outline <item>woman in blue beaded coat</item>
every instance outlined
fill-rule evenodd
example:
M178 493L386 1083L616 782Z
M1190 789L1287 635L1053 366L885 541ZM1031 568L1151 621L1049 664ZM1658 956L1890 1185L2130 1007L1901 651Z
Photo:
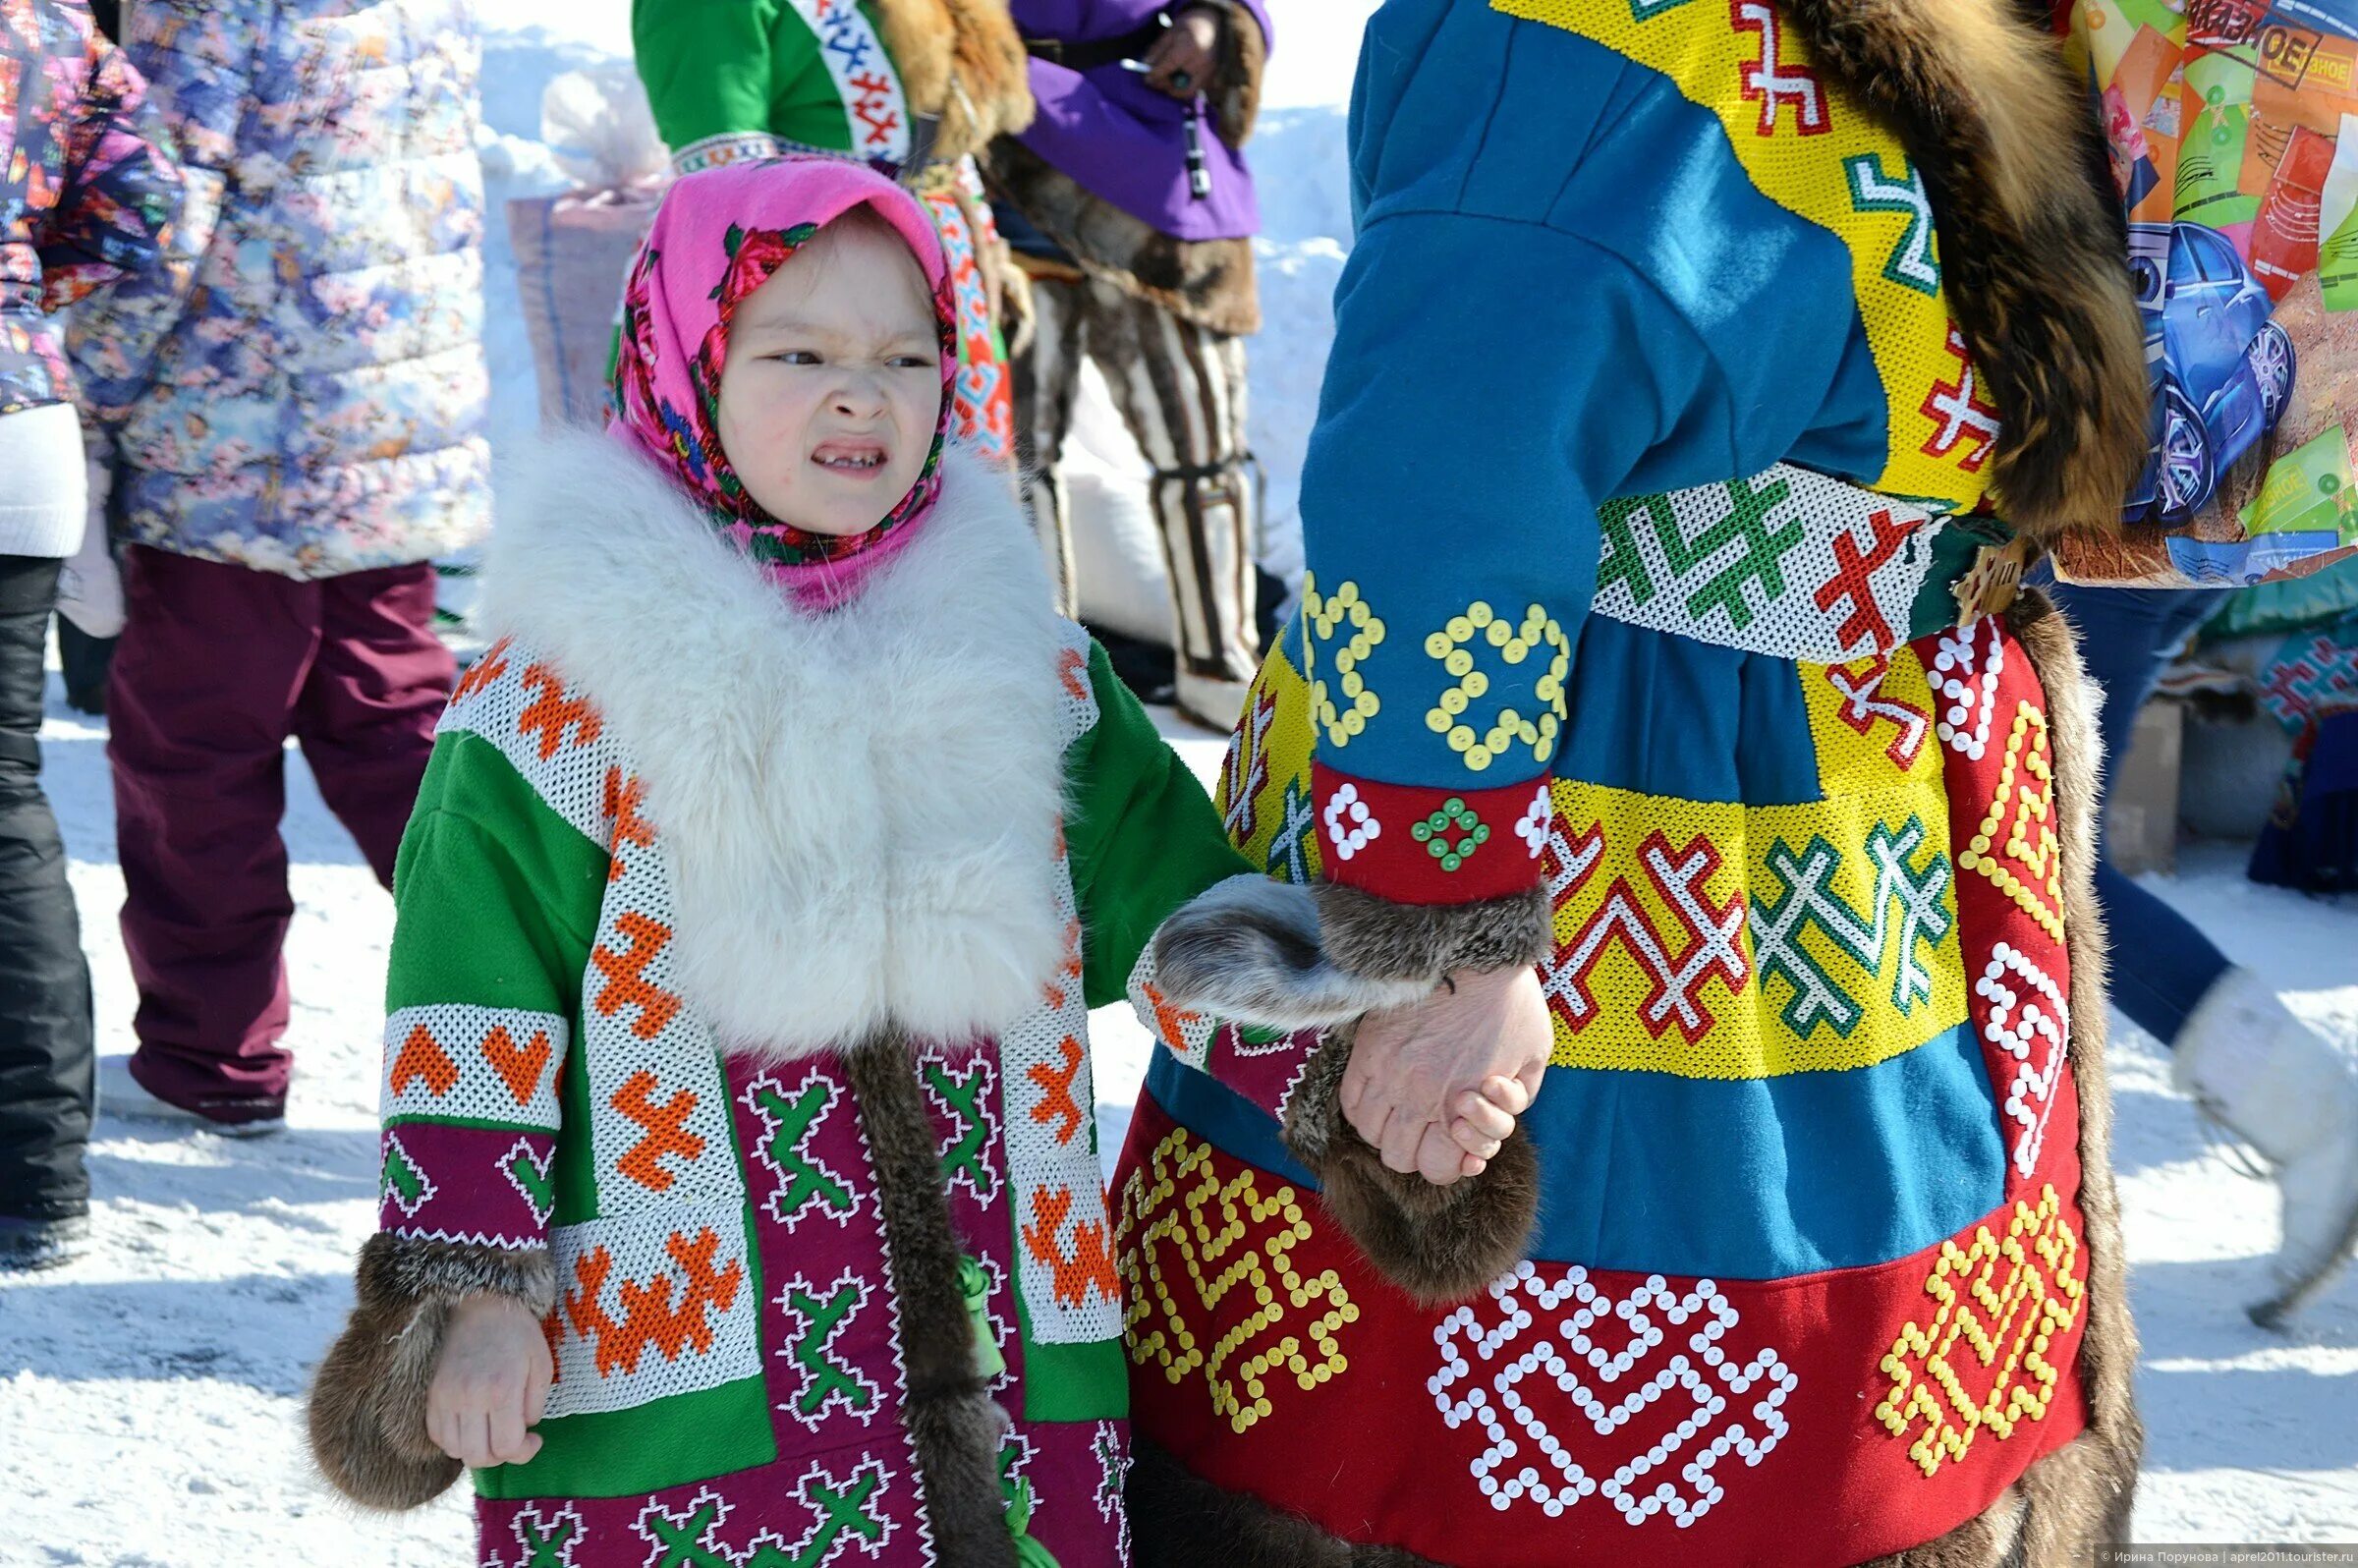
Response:
M2087 105L2044 30L2005 0L1390 0L1369 25L1351 115L1357 231L1302 495L1310 574L1302 615L1264 664L1232 752L1222 802L1233 838L1274 880L1217 891L1166 924L1154 953L1162 1037L1116 1182L1139 1458L1131 1488L1143 1563L2067 1563L2123 1533L2139 1446L2103 1067L2102 945L2090 896L2092 730L2069 631L2015 580L2039 538L2112 524L2146 448L2147 369ZM1405 986L1432 996L1402 1021L1271 1041L1207 1019L1330 1024Z

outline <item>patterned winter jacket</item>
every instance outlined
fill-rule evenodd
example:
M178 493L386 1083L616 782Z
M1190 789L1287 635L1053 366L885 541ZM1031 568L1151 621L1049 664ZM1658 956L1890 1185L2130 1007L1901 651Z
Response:
M69 346L90 415L116 447L116 533L136 543L309 580L428 558L476 537L488 520L487 377L480 348L482 197L476 148L479 48L474 0L144 0L126 8L125 49L152 84L190 168L194 267L141 280L77 316Z
M1461 1568L1644 1563L1807 1568L1873 1561L1959 1531L1940 1562L2083 1561L2124 1525L2138 1443L2117 1213L2108 1164L2088 700L2067 627L2034 594L1995 614L2003 533L2108 520L2142 461L2144 354L2080 86L2013 0L1389 0L1369 23L1351 113L1355 236L1301 491L1309 571L1302 613L1268 655L1238 733L1225 798L1233 836L1317 910L1328 958L1371 983L1536 963L1554 1031L1544 1086L1500 1161L1443 1196L1392 1178L1264 1053L1204 1048L1184 1034L1153 1061L1117 1180L1117 1251L1134 1298L1135 1528L1184 1562L1342 1560L1316 1533ZM1251 1260L1271 1272L1269 1311L1225 1287Z
M140 73L94 28L87 7L75 0L0 0L0 416L72 399L73 388L58 322L44 314L153 261L169 246L180 204L181 179Z
M1083 632L1051 613L1039 552L1003 481L954 451L933 520L846 608L813 618L758 582L665 482L606 439L574 433L523 468L488 553L483 619L498 641L454 695L399 860L386 1034L381 1230L363 1253L359 1308L313 1394L314 1446L339 1486L379 1506L414 1504L449 1484L457 1464L424 1462L420 1392L446 1303L464 1289L501 1291L545 1314L557 1371L536 1457L477 1476L483 1560L622 1564L787 1560L760 1543L801 1542L800 1562L999 1562L1014 1532L1030 1564L1113 1568L1126 1561L1121 1481L1128 1450L1121 1308L1095 1138L1088 1011L1120 999L1162 914L1243 868L1203 792Z

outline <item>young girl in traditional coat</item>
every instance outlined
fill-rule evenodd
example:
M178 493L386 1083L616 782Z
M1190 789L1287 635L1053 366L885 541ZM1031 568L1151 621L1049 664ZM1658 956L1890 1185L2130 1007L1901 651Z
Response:
M309 1413L315 1453L337 1486L375 1507L417 1506L476 1466L482 1561L608 1564L826 1561L1109 1565L1125 1559L1126 1409L1119 1302L1094 1137L1086 1012L1116 997L1161 915L1241 868L1207 799L1081 631L1054 615L1042 559L1005 481L945 441L953 316L940 246L916 200L857 164L798 157L691 174L669 194L629 282L612 427L559 438L522 475L489 552L484 611L499 636L454 696L399 864L383 1089L381 1231L362 1251L355 1315L321 1371Z

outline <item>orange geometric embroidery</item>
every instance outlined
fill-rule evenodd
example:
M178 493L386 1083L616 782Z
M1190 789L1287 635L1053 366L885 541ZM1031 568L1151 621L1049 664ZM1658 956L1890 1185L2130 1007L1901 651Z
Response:
M635 775L626 781L620 766L609 766L605 780L602 807L603 813L614 825L610 853L609 881L619 881L625 872L621 851L622 846L648 847L654 843L653 826L639 812L646 794L645 780Z
M1072 993L1070 987L1078 985L1084 975L1082 952L1082 928L1077 919L1067 919L1063 938L1063 953L1054 977L1045 988L1045 996L1051 1008L1060 1009L1065 1007Z
M1203 1014L1183 1009L1170 1002L1152 982L1142 982L1140 988L1155 1017L1157 1033L1163 1041L1175 1049L1183 1051L1186 1047L1186 1026L1203 1022Z
M646 1349L652 1344L667 1362L675 1362L691 1347L700 1355L710 1351L715 1332L707 1313L730 1311L744 1277L743 1260L734 1259L724 1271L713 1268L719 1238L708 1226L692 1243L676 1231L666 1240L666 1252L685 1273L687 1287L676 1308L671 1301L675 1280L661 1272L644 1284L625 1278L617 1290L623 1316L618 1323L598 1299L612 1268L612 1258L602 1244L575 1260L574 1271L579 1288L567 1293L563 1308L578 1335L594 1340L594 1366L599 1377L635 1372Z
M1966 851L1957 857L1957 868L1984 875L2058 941L2064 938L2058 845L2054 828L2053 779L2048 721L2043 711L2026 700L2018 702L1994 795ZM2003 858L1993 851L2002 826Z
M1026 1076L1042 1090L1042 1097L1029 1110L1031 1119L1043 1125L1060 1120L1064 1123L1053 1135L1058 1146L1068 1146L1085 1119L1074 1094L1075 1082L1085 1060L1085 1049L1074 1036L1067 1035L1058 1047L1065 1061L1061 1070L1044 1063L1036 1063L1028 1068Z
M484 1037L482 1044L483 1053L520 1107L528 1105L554 1049L545 1032L535 1031L529 1046L519 1048L504 1026L494 1026Z
M567 729L575 731L575 746L593 743L602 731L602 719L587 698L564 699L562 680L546 665L533 664L524 671L522 682L539 693L520 711L517 723L519 735L537 735L540 760L552 758L564 744Z
M641 1039L652 1039L665 1029L683 1005L680 997L646 980L643 972L672 937L672 929L634 911L619 916L615 928L632 943L629 953L619 955L601 943L592 952L592 964L607 977L608 983L601 988L593 1004L600 1016L610 1017L627 1005L642 1010L632 1032Z
M512 638L502 637L494 643L461 675L454 688L450 703L454 705L474 696L493 684L506 673L509 667L506 656L512 642Z
M645 1136L617 1161L617 1170L653 1192L668 1190L675 1177L659 1163L664 1154L676 1154L690 1161L700 1156L705 1146L704 1138L686 1130L686 1121L700 1103L692 1091L680 1090L659 1107L651 1099L659 1081L650 1070L642 1069L632 1074L614 1092L609 1103L618 1112L645 1129Z
M1086 700L1090 693L1084 679L1087 662L1086 657L1080 650L1068 647L1061 650L1059 656L1059 674L1065 691L1075 700Z
M404 1092L412 1082L422 1077L435 1098L447 1094L460 1079L460 1068L444 1051L422 1024L412 1029L397 1054L390 1076L391 1088L396 1094Z
M1907 1451L1926 1477L1933 1477L1946 1460L1963 1460L1981 1428L2002 1442L2022 1420L2041 1421L2059 1382L2057 1336L2067 1333L2078 1319L2084 1297L2083 1279L2074 1273L2080 1249L2053 1186L2046 1185L2037 1207L2018 1200L2002 1242L1986 1226L1978 1227L1966 1249L1945 1241L1924 1290L1938 1306L1928 1327L1908 1320L1880 1366L1892 1381L1875 1414L1893 1436L1903 1436L1920 1417L1925 1427ZM1988 1378L1986 1393L1968 1390L1964 1377L1978 1373Z
M1034 1206L1039 1220L1022 1228L1022 1239L1034 1259L1051 1268L1053 1296L1059 1305L1084 1306L1094 1289L1110 1301L1118 1300L1118 1283L1112 1261L1107 1252L1105 1226L1094 1223L1076 1223L1073 1229L1073 1251L1068 1258L1056 1237L1073 1207L1073 1192L1068 1188L1049 1190L1043 1187L1034 1192Z

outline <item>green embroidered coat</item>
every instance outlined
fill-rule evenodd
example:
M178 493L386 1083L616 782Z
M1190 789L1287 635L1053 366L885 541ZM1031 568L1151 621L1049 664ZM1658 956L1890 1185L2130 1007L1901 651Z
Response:
M890 1564L956 1558L943 1540L958 1438L927 1412L944 1344L1013 1421L987 1436L1014 1529L1063 1566L1122 1561L1126 1407L1119 1302L1095 1146L1086 1013L1118 997L1162 914L1242 868L1203 791L1081 630L1052 615L1037 549L1001 480L955 456L926 532L843 610L813 618L761 583L658 477L598 437L565 437L529 477L491 551L485 609L502 638L466 676L448 710L398 867L386 1041L380 1255L402 1278L521 1292L545 1318L558 1372L533 1461L477 1475L484 1555L563 1543L572 1563L713 1562L768 1537L809 1547L846 1536ZM914 1138L933 1212L946 1214L956 1256L914 1258L887 1188ZM861 1080L861 1044L924 1109L897 1124ZM920 1299L927 1268L959 1277L964 1303Z

